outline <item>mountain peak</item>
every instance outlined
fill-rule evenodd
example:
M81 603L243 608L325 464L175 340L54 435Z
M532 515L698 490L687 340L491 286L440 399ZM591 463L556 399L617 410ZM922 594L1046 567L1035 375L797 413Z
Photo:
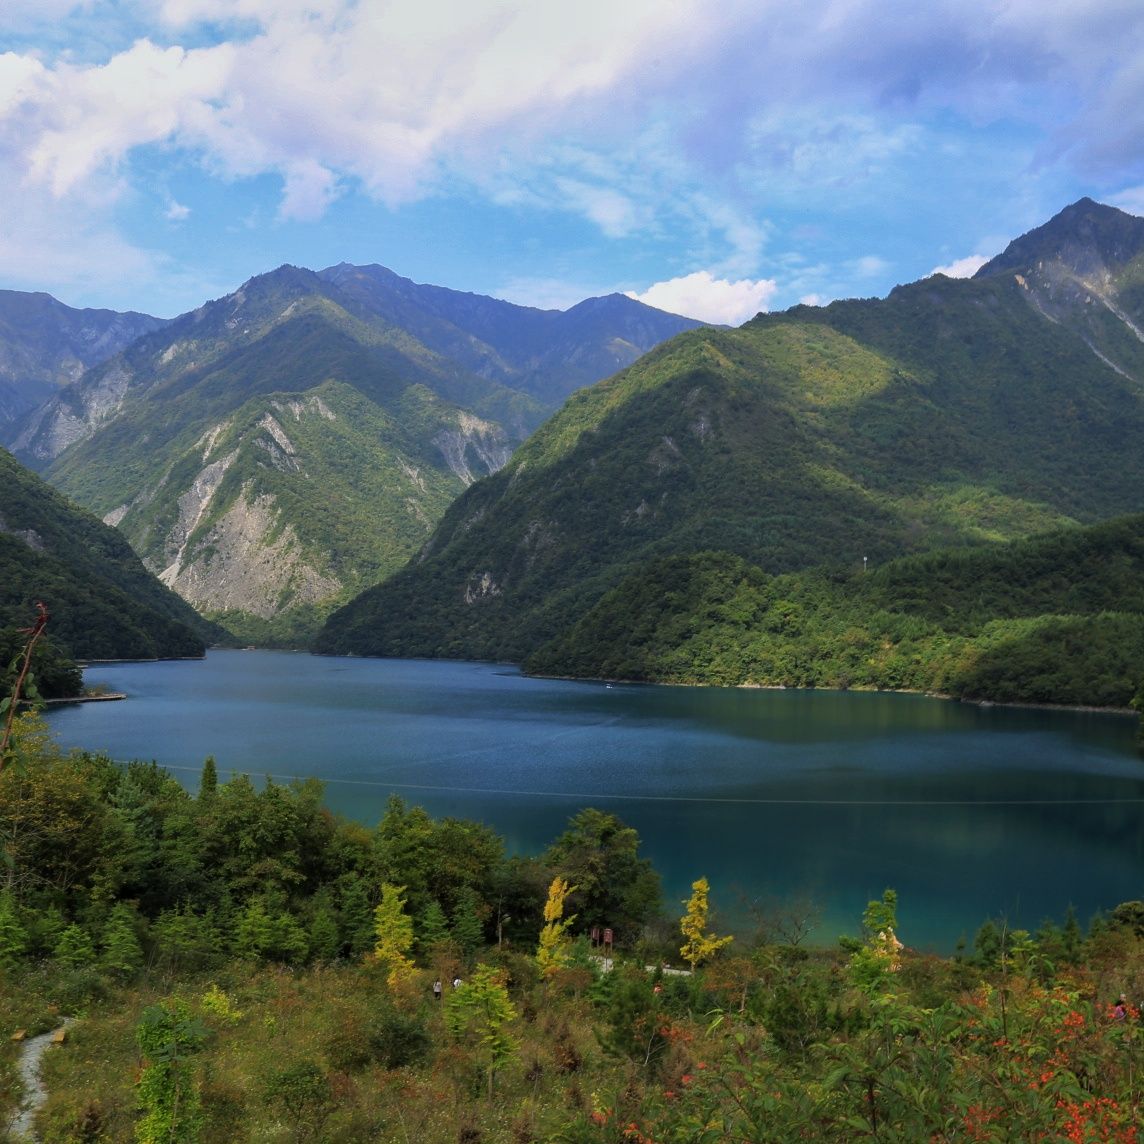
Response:
M981 278L1014 273L1027 275L1042 263L1056 263L1079 277L1120 269L1144 251L1144 219L1085 197L1066 207L1047 222L1012 241L1003 252L980 268L975 276Z

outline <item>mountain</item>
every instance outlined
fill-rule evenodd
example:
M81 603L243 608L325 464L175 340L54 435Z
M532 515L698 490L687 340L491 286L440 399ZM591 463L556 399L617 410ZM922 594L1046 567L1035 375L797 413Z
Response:
M1078 204L1050 224L1048 233L1076 235L1074 243L1044 244L1064 266L1104 265L1106 304L1057 293L1062 316L1049 315L1024 276L1001 262L967 282L937 276L894 290L886 299L851 301L760 316L737 330L685 332L605 382L577 393L493 476L474 485L450 508L422 553L397 574L332 615L315 646L322 652L522 659L573 625L605 592L652 559L706 551L728 552L772 574L824 564L845 571L949 544L997 542L1137 511L1144 502L1144 345L1134 333L1144 314L1135 283L1144 268L1138 246L1115 238L1136 226L1113 208ZM1086 320L1099 307L1102 342L1095 344Z
M77 658L104 659L167 658L203 655L206 643L222 634L204 621L187 604L147 572L121 533L70 503L36 475L21 467L6 451L0 450L0 617L0 626L24 627L34 615L34 602L43 601L51 615L47 633Z
M77 380L85 370L106 361L138 337L162 326L164 321L141 313L70 308L47 294L0 290L0 428L42 404L61 388Z
M321 274L284 266L136 341L24 420L13 444L19 458L46 465L49 480L123 531L148 567L202 612L222 622L246 642L298 644L332 606L396 570L419 549L450 502L476 478L495 472L549 409L535 397L498 379L525 377L525 360L539 370L539 335L511 337L512 320L531 330L545 313L410 283L378 267L342 267ZM595 331L592 350L634 331L640 312L652 326L669 317L627 299L605 302L597 321L582 312L560 327L566 340L578 329ZM480 375L468 366L499 352L464 331L465 314L496 314L496 343L508 357ZM572 361L558 378L570 386L582 364Z
M425 345L479 375L526 392L554 410L573 391L615 373L658 344L683 331L701 326L700 322L649 307L622 294L587 299L565 311L534 309L479 295L414 283L378 265L360 267L341 264L320 274L373 313L409 331Z

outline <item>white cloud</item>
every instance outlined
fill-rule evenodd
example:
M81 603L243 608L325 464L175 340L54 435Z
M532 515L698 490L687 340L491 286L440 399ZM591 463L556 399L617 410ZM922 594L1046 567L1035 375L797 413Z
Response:
M952 278L970 278L990 259L986 256L980 255L970 255L956 260L946 265L936 267L931 271L931 275L939 274Z
M182 221L188 218L191 213L191 209L187 206L171 198L168 203L167 207L164 213L164 217L170 221Z
M868 255L855 260L852 265L855 272L860 276L869 278L881 276L890 268L889 263L880 256Z
M771 299L777 291L777 284L773 279L732 281L717 278L705 270L654 284L642 293L629 291L628 296L651 306L677 314L719 324L738 325L768 308Z

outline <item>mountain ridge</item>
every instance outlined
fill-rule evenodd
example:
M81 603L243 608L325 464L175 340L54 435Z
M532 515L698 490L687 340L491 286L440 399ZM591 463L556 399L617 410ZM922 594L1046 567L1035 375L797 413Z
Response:
M864 556L878 561L947 544L998 541L1137 510L1144 497L1144 395L1144 344L1128 333L1114 343L1114 326L1083 313L1069 321L1049 317L1014 274L997 272L962 281L937 276L894 289L886 299L844 301L759 316L736 330L683 333L608 380L574 394L497 475L475 484L453 505L416 561L331 616L315 646L320 652L520 659L560 632L641 562L670 554L710 550L732 552L774 573L827 562L850 568ZM1144 309L1133 294L1127 300L1129 321L1144 320ZM1121 213L1104 207L1102 217L1119 227Z
M23 421L13 446L21 460L39 465L68 494L124 531L147 565L203 612L220 618L250 642L299 642L327 607L392 572L425 542L431 525L468 483L499 468L549 408L517 384L550 368L552 392L577 385L600 353L638 355L636 315L653 337L696 323L655 311L629 299L605 299L572 313L535 311L509 303L412 283L380 267L343 266L327 274L285 264L137 339ZM577 346L592 341L581 331L597 331L592 351L556 370L563 344L551 332L568 327ZM483 323L497 325L494 347L468 331ZM465 314L448 319L461 297ZM465 363L487 367L483 377Z

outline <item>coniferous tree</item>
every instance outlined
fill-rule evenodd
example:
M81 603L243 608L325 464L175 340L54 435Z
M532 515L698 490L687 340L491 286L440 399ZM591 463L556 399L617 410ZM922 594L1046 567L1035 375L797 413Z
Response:
M542 974L546 977L551 977L568 961L570 942L566 932L568 928L575 919L575 915L563 918L565 899L575 888L558 875L551 883L544 909L545 924L540 933L537 955L537 961Z
M373 948L375 938L374 925L374 910L370 903L370 896L365 880L353 871L342 876L338 885L340 932L343 946L351 958L361 957Z
M99 958L101 966L119 977L128 978L143 965L143 952L135 928L135 912L125 903L119 902L112 909L103 934L103 950Z
M198 796L200 804L205 805L210 803L216 797L218 784L217 767L214 757L209 754L204 762L201 774Z
M91 937L84 928L73 922L65 928L56 944L54 951L55 958L61 963L75 967L91 965L95 961L96 953Z
M337 921L328 889L323 887L315 897L313 918L309 927L309 943L311 955L317 961L328 963L333 962L338 956L340 942Z
M457 900L452 917L452 936L466 958L471 958L482 945L484 938L483 926L478 912L479 900L475 891L468 887L463 887L457 896Z
M409 980L414 968L409 953L413 945L413 921L405 911L404 887L383 883L381 901L375 911L375 942L374 953L379 962L387 969L387 981L392 989L396 989Z
M426 953L441 942L448 940L450 933L447 919L443 909L436 899L432 898L418 916L416 931L416 942L418 950L422 954Z

